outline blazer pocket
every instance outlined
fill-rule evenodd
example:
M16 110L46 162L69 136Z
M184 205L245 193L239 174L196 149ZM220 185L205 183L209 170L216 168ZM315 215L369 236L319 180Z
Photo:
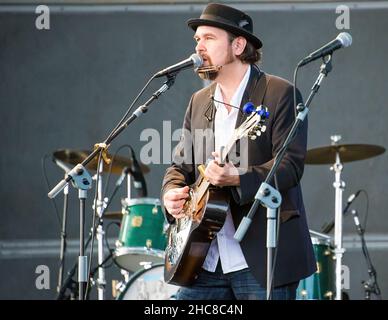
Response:
M280 223L283 223L289 220L300 216L300 214L299 210L282 210L280 213Z

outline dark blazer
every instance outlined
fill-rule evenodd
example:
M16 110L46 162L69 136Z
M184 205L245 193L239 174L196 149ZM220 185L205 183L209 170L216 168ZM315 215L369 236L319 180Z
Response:
M236 230L242 219L250 209L258 188L265 179L273 163L273 159L285 140L294 120L293 86L286 80L263 73L257 66L252 65L250 78L241 103L241 109L249 100L256 105L264 104L271 114L266 122L267 130L257 139L248 141L248 153L238 149L241 155L248 154L248 159L244 159L247 164L247 172L240 176L240 187L238 191L236 187L227 187L231 193L231 211ZM307 277L316 271L316 264L310 236L307 224L301 189L299 183L303 173L307 142L307 118L288 149L276 173L278 188L282 195L282 203L280 213L281 219L274 280L276 286L288 284ZM210 133L214 128L215 107L211 98L217 85L213 84L193 94L186 112L183 124L183 131L180 142L176 148L173 163L166 171L161 192L161 198L171 188L180 187L194 183L198 175L197 166L204 163L211 157L211 153L214 149L214 136L207 145L203 143L203 138L194 134L195 129L207 129ZM241 242L241 247L248 265L251 271L260 284L265 287L266 283L266 209L260 206L245 236ZM236 128L242 123L246 116L240 112L237 119ZM170 223L175 219L165 211L167 219ZM297 92L297 100L302 101L299 91Z

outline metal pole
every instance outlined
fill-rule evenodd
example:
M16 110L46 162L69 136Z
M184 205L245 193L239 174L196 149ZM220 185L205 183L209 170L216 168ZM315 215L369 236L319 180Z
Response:
M103 229L103 223L102 216L104 209L104 204L102 191L103 187L102 179L103 167L103 159L101 158L99 167L100 169L97 174L99 175L98 179L97 192L97 203L94 205L97 205L97 212L99 219L99 223L97 229L97 236L96 234L98 245L98 266L99 264L98 273L97 286L98 296L98 300L105 300L105 289L106 285L105 270L102 265L105 259L104 254L104 237L105 233Z
M336 152L336 161L332 169L334 170L335 174L335 181L333 185L335 189L335 221L334 244L334 250L336 261L335 275L336 293L335 300L342 300L342 257L345 250L342 243L342 224L343 226L342 217L342 202L343 192L345 188L345 183L341 179L341 174L343 166L340 160L339 152ZM338 136L333 136L332 139L334 144L339 141L340 137Z

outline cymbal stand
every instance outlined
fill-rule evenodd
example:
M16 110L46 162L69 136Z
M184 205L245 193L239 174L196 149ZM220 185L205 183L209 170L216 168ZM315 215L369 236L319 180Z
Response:
M130 200L131 198L131 175L129 169L126 173L127 179L127 199Z
M96 178L98 182L97 187L97 198L96 201L98 202L93 205L97 207L98 221L98 226L96 231L96 235L98 246L98 275L97 284L98 300L105 300L105 291L106 285L105 270L103 264L105 260L104 253L104 240L105 232L103 228L103 220L102 218L104 210L105 203L103 197L102 177L103 167L103 159L101 158L99 166L99 172L95 174L100 176Z
M335 172L335 180L333 186L335 189L335 220L334 243L334 250L336 262L335 273L335 281L336 293L335 300L342 300L342 279L341 275L342 271L342 257L345 250L343 247L342 240L343 240L342 233L343 218L342 213L342 206L343 192L345 188L345 182L341 180L341 176L343 165L341 162L339 153L337 150L336 155L336 162L330 169ZM338 134L333 136L331 136L332 144L336 145L341 138Z

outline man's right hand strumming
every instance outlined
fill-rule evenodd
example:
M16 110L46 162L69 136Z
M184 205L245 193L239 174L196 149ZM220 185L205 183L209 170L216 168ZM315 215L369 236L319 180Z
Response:
M186 187L178 188L174 188L165 193L163 199L165 208L167 209L168 213L172 215L175 219L178 219L183 217L186 215L183 213L181 213L184 205L186 201L189 197L189 190L190 190L188 186L184 186Z

